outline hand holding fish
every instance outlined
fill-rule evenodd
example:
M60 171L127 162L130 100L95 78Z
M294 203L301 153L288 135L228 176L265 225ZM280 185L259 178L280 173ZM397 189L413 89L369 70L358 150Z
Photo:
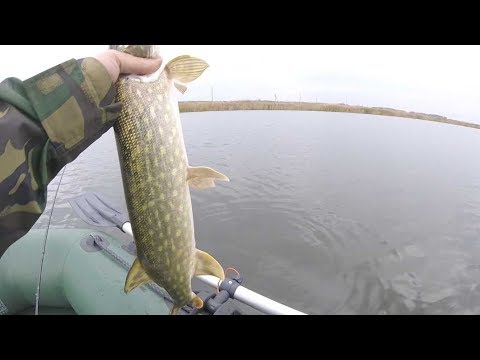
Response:
M117 81L120 74L130 74L143 75L150 74L159 69L162 63L162 58L143 58L139 57L115 50L110 49L108 50L96 55L95 58L102 63L111 77L113 82Z
M72 58L45 70L23 81L13 76L0 82L0 257L12 243L27 233L45 210L47 186L64 166L73 160L112 126L118 117L122 104L114 102L112 95L114 85L122 73L131 76L142 76L153 74L161 67L162 60L157 52L154 59L148 59L140 53L132 51L126 53L109 49L96 55L78 59ZM45 152L55 154L55 162L46 156L31 156Z

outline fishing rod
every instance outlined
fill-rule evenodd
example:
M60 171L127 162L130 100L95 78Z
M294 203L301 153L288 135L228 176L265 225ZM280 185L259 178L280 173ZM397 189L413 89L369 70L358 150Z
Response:
M69 200L71 206L81 219L87 223L94 226L98 226L117 227L123 232L133 237L133 233L131 224L126 214L119 210L117 206L113 205L111 201L103 196L97 193L90 192ZM304 313L280 303L246 288L239 283L230 278L226 278L223 282L220 278L210 275L201 275L195 277L205 284L226 291L230 297L246 304L264 313L271 315L308 315Z

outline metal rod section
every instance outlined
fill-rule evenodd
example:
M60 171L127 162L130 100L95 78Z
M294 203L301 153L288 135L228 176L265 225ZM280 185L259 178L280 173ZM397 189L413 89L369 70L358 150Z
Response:
M234 298L261 311L271 315L306 315L306 314L277 302L264 296L250 290L241 285L235 290ZM207 284L216 288L219 283L220 279L214 276L208 275L197 276L198 279Z

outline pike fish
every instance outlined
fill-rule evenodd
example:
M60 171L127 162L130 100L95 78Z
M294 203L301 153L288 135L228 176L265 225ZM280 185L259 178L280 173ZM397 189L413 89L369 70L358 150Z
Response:
M228 177L209 167L194 167L189 165L181 125L176 91L186 92L186 84L198 78L209 66L205 61L184 54L169 61L164 68L149 76L122 76L117 82L117 101L122 102L123 107L114 128L126 201L137 251L137 257L127 275L124 288L125 294L148 282L154 282L168 292L174 302L170 314L176 314L182 306L187 305L197 308L203 308L203 302L191 289L191 279L198 275L213 275L223 280L224 272L221 265L209 254L196 248L190 188L203 189L215 186L215 180L229 181ZM142 57L158 57L158 48L153 45L112 45L111 48Z

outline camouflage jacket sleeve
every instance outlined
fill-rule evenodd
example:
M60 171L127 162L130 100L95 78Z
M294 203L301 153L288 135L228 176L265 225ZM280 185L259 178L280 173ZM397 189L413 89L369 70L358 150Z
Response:
M24 81L14 78L9 78L0 83L0 256L13 242L27 233L45 209L48 184L66 164L73 160L112 126L120 111L121 103L115 103L115 90L110 77L103 65L94 58L87 58L78 60L72 59L45 71Z

